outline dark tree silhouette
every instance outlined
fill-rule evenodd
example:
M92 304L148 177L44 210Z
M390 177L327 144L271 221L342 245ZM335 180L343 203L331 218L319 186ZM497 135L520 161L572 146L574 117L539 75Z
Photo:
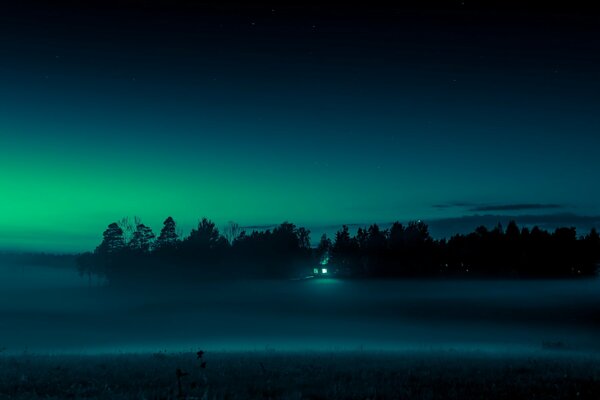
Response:
M332 246L332 241L328 238L326 234L323 234L316 249L316 256L319 262L323 262L328 263L329 261L330 253Z
M159 236L156 241L156 245L157 249L172 248L176 247L179 241L179 237L176 231L176 223L173 218L169 216L163 223L163 228L162 228Z
M348 226L343 225L341 230L336 233L334 242L331 251L330 263L336 266L343 274L358 274L361 272L360 263L360 251L357 239L350 236Z
M233 244L234 241L239 235L242 231L241 227L236 223L230 220L223 230L223 234L229 243L229 244Z
M117 253L125 248L124 232L120 226L116 223L111 223L108 227L103 234L103 240L100 245L96 249L96 253L103 254L112 254Z
M387 267L388 247L388 230L381 230L377 224L372 224L366 232L366 240L362 249L361 249L365 257L364 266L366 273L374 275L388 275Z
M295 232L296 236L297 234L298 242L298 247L302 249L310 249L311 245L310 244L310 231L302 227L299 227Z
M155 239L155 235L152 231L152 229L141 223L138 223L130 241L128 247L132 250L144 253L148 252L153 248Z
M304 275L320 262L327 262L332 274L361 277L455 276L551 277L586 276L596 274L600 257L600 236L594 228L587 235L578 237L575 228L567 227L559 228L550 233L537 227L521 228L512 220L504 230L500 224L490 230L482 225L467 235L456 235L447 240L433 240L425 223L421 221L410 221L406 226L396 221L387 229L382 229L376 224L358 230L352 237L346 224L337 232L333 244L324 234L316 248L310 247L310 232L287 221L270 230L246 232L232 225L227 238L221 234L213 222L204 217L183 241L177 235L175 221L170 217L165 220L160 236L153 247L154 233L138 220L127 247L122 227L117 223L110 224L104 233L102 242L93 253L83 253L77 260L80 270L85 273L99 273L105 275L111 283L150 279L161 282L167 277L186 280L222 277L281 278Z
M221 260L221 256L228 246L228 241L220 234L218 229L214 223L206 218L203 218L198 224L197 228L193 229L190 233L188 237L181 242L181 248L187 264L199 264L212 267Z

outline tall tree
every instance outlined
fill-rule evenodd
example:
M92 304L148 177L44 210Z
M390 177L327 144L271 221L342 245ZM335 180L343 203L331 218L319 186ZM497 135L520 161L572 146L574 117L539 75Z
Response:
M240 225L230 220L223 230L223 236L228 240L229 244L233 244L233 243L236 239L242 232Z
M359 266L359 247L356 238L351 237L349 233L348 226L344 225L336 234L334 243L331 249L331 263L337 265L344 270L349 272L352 271L356 271Z
M188 237L185 241L186 245L192 246L197 249L214 249L223 245L226 240L223 236L220 235L219 231L214 222L211 221L206 218L202 218L196 229L193 229Z
M316 254L320 263L327 264L329 260L330 251L332 246L332 243L325 233L322 235L316 250Z
M96 248L96 252L102 254L112 254L122 250L125 246L124 233L120 226L116 223L111 223L108 227L103 234L103 240L100 245Z
M129 243L133 237L137 227L137 225L141 224L141 218L135 216L132 218L128 217L124 217L120 219L117 223L123 231L123 236L125 243Z
M399 251L402 247L404 243L405 228L401 223L396 221L392 225L389 230L388 236L390 248L394 249L395 251Z
M141 223L138 223L130 241L129 242L128 247L133 250L138 251L145 252L149 252L152 248L155 238L155 234L153 233L151 228Z
M296 234L298 238L298 242L299 248L308 250L311 246L310 245L310 231L303 227L300 227L296 229Z
M507 226L505 233L506 238L509 240L518 240L520 237L520 231L518 227L518 226L514 220L511 220Z
M156 242L156 248L171 248L176 246L179 240L179 236L176 230L176 223L173 218L169 216L163 223L163 227L158 238Z

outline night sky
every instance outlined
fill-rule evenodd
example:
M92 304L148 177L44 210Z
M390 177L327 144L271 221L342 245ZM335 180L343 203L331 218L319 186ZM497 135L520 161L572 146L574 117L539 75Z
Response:
M266 226L288 220L318 232L337 225L416 219L432 220L477 215L539 215L541 220L567 214L584 220L600 215L600 21L598 14L552 8L544 9L481 8L450 1L446 7L363 8L343 6L193 6L184 3L124 2L119 6L103 3L15 6L0 11L0 248L59 251L92 250L107 224L124 216L138 216L158 232L165 217L172 214L185 232L203 215L222 225L231 219L245 226Z

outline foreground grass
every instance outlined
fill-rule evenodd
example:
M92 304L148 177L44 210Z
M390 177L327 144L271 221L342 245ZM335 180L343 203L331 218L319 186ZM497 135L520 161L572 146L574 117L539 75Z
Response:
M440 353L377 353L359 352L291 353L266 351L237 353L209 353L200 358L193 352L177 354L72 356L10 355L0 356L0 399L299 399L584 399L600 399L600 366L597 358L556 355L516 356L512 355L496 356L473 353L446 352ZM206 360L205 369L200 365Z

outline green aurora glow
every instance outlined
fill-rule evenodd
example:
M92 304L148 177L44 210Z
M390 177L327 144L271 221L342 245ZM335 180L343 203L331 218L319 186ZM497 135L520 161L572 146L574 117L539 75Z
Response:
M513 36L496 43L463 45L461 39L444 44L436 57L418 49L438 46L439 40L456 32L436 31L422 37L418 47L395 38L378 47L380 31L338 37L345 27L335 25L316 39L314 32L294 31L293 20L285 30L268 26L256 34L237 24L230 35L206 29L207 40L186 41L184 34L145 30L147 37L131 51L134 35L124 28L106 32L106 38L82 22L65 37L60 29L24 31L20 24L2 26L20 40L2 45L6 57L0 65L0 211L0 248L69 251L93 249L107 224L124 216L138 216L157 231L165 217L172 214L185 234L203 215L222 225L231 219L244 226L280 223L286 220L314 229L335 224L462 216L465 210L433 207L437 203L466 202L489 204L554 203L581 214L597 214L600 195L598 152L600 145L600 81L597 69L592 69L595 42L581 35L578 50L552 43L552 53ZM477 67L462 60L481 53ZM500 61L497 55L507 47L510 51ZM495 38L492 28L479 34ZM269 29L280 29L276 38ZM40 37L51 38L40 46Z

